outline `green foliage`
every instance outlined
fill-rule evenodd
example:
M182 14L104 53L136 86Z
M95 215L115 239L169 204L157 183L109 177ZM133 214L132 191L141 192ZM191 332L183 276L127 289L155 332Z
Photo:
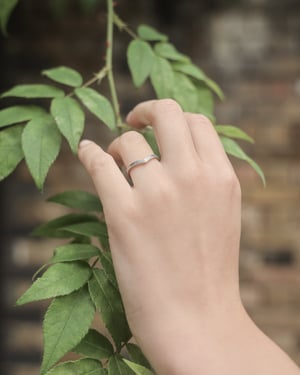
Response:
M84 119L85 121L84 113L76 100L70 97L63 97L61 98L56 98L52 101L51 106L51 113L56 122L58 128L68 141L71 149L75 155L77 153L78 145L84 129Z
M189 62L190 60L188 57L178 52L174 46L172 44L168 43L158 43L154 45L154 50L158 56L174 61L181 62Z
M38 278L28 290L18 299L17 304L20 305L30 302L66 295L67 295L77 290L87 283L91 274L91 270L87 263L83 262L71 262L69 263L59 263L54 265L47 270L42 277Z
M33 118L38 117L41 115L45 115L46 111L42 108L37 106L14 106L0 110L0 128L20 123L26 122L33 119Z
M93 89L84 87L85 88L79 88L75 90L75 94L81 101L89 110L93 114L107 125L110 129L115 130L115 117L113 109L108 99L103 96Z
M221 136L220 138L222 142L224 148L227 153L237 158L245 161L249 163L252 167L258 174L260 177L265 187L266 183L264 175L264 174L260 166L244 152L238 144L233 140L232 139Z
M20 162L23 159L24 155L21 144L22 133L23 131L23 126L19 125L11 128L8 128L0 132L0 181L2 180L12 173L16 167Z
M123 359L120 355L117 354L109 358L110 359L108 365L108 375L133 375L136 373L135 372L131 370L129 366L125 363Z
M113 23L132 37L127 46L127 60L134 87L139 87L148 81L152 86L157 98L173 98L187 111L204 114L215 124L214 107L214 98L225 99L221 88L185 55L176 49L166 35L147 25L140 25L135 33L114 12L111 0L107 0L108 20L107 50L105 65L88 81L84 83L80 73L69 67L61 66L41 71L44 78L51 80L51 84L28 84L18 85L3 93L2 98L15 97L17 102L13 106L0 110L0 181L11 174L24 157L37 188L42 189L49 170L59 153L63 136L75 154L85 126L85 111L90 112L111 130L121 132L129 127L121 119L113 72L112 56L113 38ZM66 239L67 243L56 248L47 269L17 301L18 305L39 300L54 298L44 318L44 353L40 375L134 375L154 375L150 365L138 345L128 342L132 337L126 317L115 273L109 245L107 228L100 199L91 193L74 190L61 192L47 200L78 211L61 216L41 225L32 232L35 236ZM249 163L265 183L263 172L256 162L247 155L235 140L240 140L253 143L253 139L240 129L231 125L215 125L216 130L227 153ZM9 15L17 4L17 0L0 0L0 26L5 33ZM76 0L76 4L87 13L99 6L101 0ZM51 0L50 4L61 16L73 0ZM148 127L141 131L156 153L160 154L152 129ZM107 337L91 326L96 312L101 318L108 333ZM54 365L70 350L84 358L77 361ZM99 83L107 77L111 100L101 94L101 89L91 87L95 82ZM22 104L26 98L43 100L43 106ZM125 360L120 353L126 347L130 360ZM18 104L19 97L23 102ZM60 88L64 85L65 92Z
M31 233L35 236L43 237L58 238L68 238L73 237L73 234L66 230L64 228L78 223L97 222L98 218L94 215L82 214L71 213L71 214L64 215L39 226Z
M153 68L151 72L151 82L156 94L158 99L168 98L173 96L173 88L175 84L174 73L171 65L169 61L161 57L156 56L154 61Z
M66 296L58 297L52 302L46 313L43 326L44 334L44 352L43 361L41 367L41 375L45 374L59 359L78 344L87 333L94 317L95 310L86 286L73 293Z
M2 33L7 36L7 24L11 14L18 3L18 0L0 0L0 25Z
M144 24L142 24L137 28L138 35L141 39L149 41L157 41L166 42L168 39L168 37L164 34L161 33L152 27Z
M71 362L66 362L55 367L49 371L48 371L46 375L107 375L107 370L103 369L99 361L94 360L90 359L82 359L77 361Z
M154 375L154 373L147 368L143 366L125 359L123 361L126 363L129 368L133 370L135 374L140 375Z
M50 79L51 79L56 82L69 86L74 87L79 87L82 85L83 81L82 76L75 70L68 67L63 66L59 66L61 67L58 67L42 71L42 74Z
M252 143L254 143L254 140L247 134L239 128L229 125L216 125L215 128L216 130L220 135L228 137L243 140Z
M48 201L60 204L68 207L85 211L89 212L93 211L100 212L103 210L102 205L99 199L96 195L87 192L79 191L65 191L49 198Z
M151 366L147 359L144 355L141 350L137 345L132 343L128 343L126 346L127 350L132 361L139 364L148 369L151 369Z
M154 61L154 54L149 43L139 40L133 40L129 45L127 51L127 55L128 63L132 76L134 85L137 87L140 87L150 75Z
M50 85L42 84L21 84L23 85L18 85L5 92L1 95L2 98L7 97L31 98L49 98L60 97L64 95L64 92L60 89L56 87Z
M90 329L85 337L81 341L72 351L82 355L86 357L98 360L101 359L106 359L114 354L114 349L110 341L104 336L100 333L94 329Z
M31 120L24 129L22 136L22 145L26 163L35 182L38 188L41 189L44 183L45 179L50 167L57 157L60 149L61 135L54 120L50 115L46 114L47 115L40 116Z
M117 348L120 349L122 343L126 343L129 339L131 335L126 318L124 309L118 289L112 284L104 271L99 269L93 269L93 275L89 282L89 289L91 297L97 309L101 314L104 324L111 335Z
M87 260L93 257L100 256L101 252L97 247L92 245L86 244L71 243L63 246L57 247L54 251L54 255L49 261L49 263L70 262L81 260Z

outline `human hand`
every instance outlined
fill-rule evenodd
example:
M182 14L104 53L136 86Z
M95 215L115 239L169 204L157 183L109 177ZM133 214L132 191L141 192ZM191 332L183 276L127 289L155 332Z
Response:
M78 156L91 175L104 207L114 264L128 320L134 336L151 360L156 361L156 353L161 350L165 351L180 330L180 324L185 321L184 328L188 331L186 322L194 329L194 322L198 322L200 317L212 317L225 311L229 314L240 306L238 279L238 260L241 216L240 209L241 196L239 183L212 124L204 116L183 112L177 103L169 99L140 103L127 117L128 124L137 129L152 124L161 154L161 161L155 160L131 169L132 187L127 181L116 164L127 166L134 160L141 159L154 152L140 133L133 131L127 132L113 141L107 153L92 142L82 142Z

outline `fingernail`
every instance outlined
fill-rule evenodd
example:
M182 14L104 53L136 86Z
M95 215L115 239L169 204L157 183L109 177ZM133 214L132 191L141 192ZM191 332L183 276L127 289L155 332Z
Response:
M82 140L81 142L80 140L79 147L80 148L81 148L89 145L93 142L89 140Z

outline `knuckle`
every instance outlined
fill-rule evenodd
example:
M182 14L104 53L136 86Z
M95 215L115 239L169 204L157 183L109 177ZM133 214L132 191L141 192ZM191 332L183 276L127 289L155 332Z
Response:
M154 102L153 105L153 113L157 113L174 112L182 112L182 110L180 106L175 100L171 99L167 98L169 99L162 99Z
M112 163L113 159L111 155L104 153L101 156L99 155L95 152L94 154L91 154L90 159L89 166L88 164L88 169L92 177L93 177L99 174L99 172L101 173L107 166L108 164Z
M151 190L151 206L153 206L153 204L158 205L161 207L163 205L167 205L169 201L173 201L174 195L174 189L171 183L165 180L157 184L155 184Z
M233 192L238 195L241 195L241 189L239 180L233 169L229 168L226 168L218 174L218 178L220 185L228 191Z
M120 202L118 210L122 214L119 216L125 218L127 224L128 223L135 223L140 222L141 218L141 212L138 206L135 202L134 200L127 200L129 201L124 201Z
M177 180L181 185L186 186L190 186L192 187L199 182L203 181L203 171L199 164L198 163L194 161L193 162L191 161L184 166L177 175Z
M200 124L199 123L209 126L213 126L213 125L210 119L204 115L202 114L188 113L189 120L192 122L196 123Z
M128 144L134 143L139 140L143 138L143 136L139 133L136 131L129 131L127 132L122 134L118 139L119 146L122 147L126 146Z

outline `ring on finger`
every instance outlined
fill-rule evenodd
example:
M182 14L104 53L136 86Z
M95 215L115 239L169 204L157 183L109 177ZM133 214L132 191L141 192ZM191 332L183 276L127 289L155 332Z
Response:
M128 176L130 176L130 173L132 169L138 166L140 166L146 164L152 160L154 159L159 160L160 160L160 157L158 155L154 154L151 154L142 159L138 159L134 161L133 161L127 166L126 171Z

